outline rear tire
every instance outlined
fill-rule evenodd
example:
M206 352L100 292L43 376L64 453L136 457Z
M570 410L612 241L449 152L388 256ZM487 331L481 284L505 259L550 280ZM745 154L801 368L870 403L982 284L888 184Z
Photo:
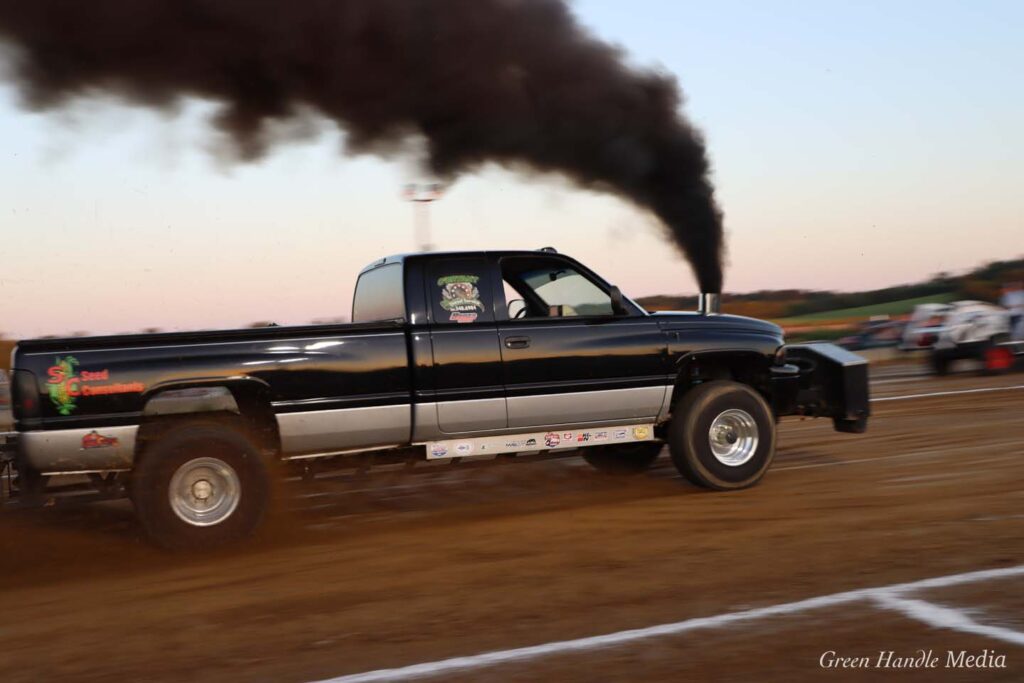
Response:
M668 440L673 463L681 474L694 485L716 490L732 490L751 487L761 479L774 458L776 435L773 415L764 398L749 386L731 381L712 381L693 388L677 402L668 431Z
M620 476L625 476L638 474L647 470L659 456L664 445L659 442L641 442L637 443L609 446L591 447L583 449L583 458L595 469L605 474Z
M251 535L264 519L269 501L269 474L258 449L241 432L217 422L188 422L166 431L142 453L133 473L131 484L132 499L139 519L148 536L158 544L171 549L203 549L219 546Z

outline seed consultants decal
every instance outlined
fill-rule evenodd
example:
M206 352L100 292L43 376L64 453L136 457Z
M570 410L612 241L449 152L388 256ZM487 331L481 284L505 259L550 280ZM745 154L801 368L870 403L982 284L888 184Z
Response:
M442 300L439 305L451 314L449 320L461 323L473 322L485 308L480 298L479 288L475 285L479 280L479 276L467 275L451 275L437 279L437 283L441 290Z
M73 355L55 359L55 364L48 369L47 389L52 404L60 415L69 416L77 407L77 398L82 397L134 393L141 393L146 388L141 382L113 383L96 383L110 380L109 369L77 372L79 362Z

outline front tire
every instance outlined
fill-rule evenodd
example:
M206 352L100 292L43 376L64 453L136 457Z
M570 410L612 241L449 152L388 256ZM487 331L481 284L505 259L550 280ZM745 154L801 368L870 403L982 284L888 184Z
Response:
M172 549L216 547L251 535L264 519L269 501L269 474L257 448L239 431L216 422L194 422L171 428L145 449L133 473L131 488L137 515L148 536L160 545Z
M620 476L634 475L646 471L658 457L663 447L661 442L640 442L638 443L609 446L590 447L583 449L583 457L585 461L597 470L605 474Z
M676 405L668 431L668 440L673 463L681 474L694 485L717 490L732 490L750 487L759 481L772 462L775 450L776 433L773 415L764 398L749 386L730 381L712 381L698 386L688 392Z

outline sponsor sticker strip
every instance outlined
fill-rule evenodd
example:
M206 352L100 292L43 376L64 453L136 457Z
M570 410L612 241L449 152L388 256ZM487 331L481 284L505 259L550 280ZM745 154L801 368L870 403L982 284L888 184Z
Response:
M431 460L460 457L554 450L566 450L575 448L654 440L654 424L639 424L623 426L590 428L585 430L564 430L437 441L427 442L426 447L427 459Z

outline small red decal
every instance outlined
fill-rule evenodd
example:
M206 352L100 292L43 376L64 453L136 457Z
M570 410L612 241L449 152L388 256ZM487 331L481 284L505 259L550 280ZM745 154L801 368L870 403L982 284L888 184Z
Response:
M81 446L82 449L89 449L109 447L115 447L119 445L119 438L102 435L95 430L82 437Z

